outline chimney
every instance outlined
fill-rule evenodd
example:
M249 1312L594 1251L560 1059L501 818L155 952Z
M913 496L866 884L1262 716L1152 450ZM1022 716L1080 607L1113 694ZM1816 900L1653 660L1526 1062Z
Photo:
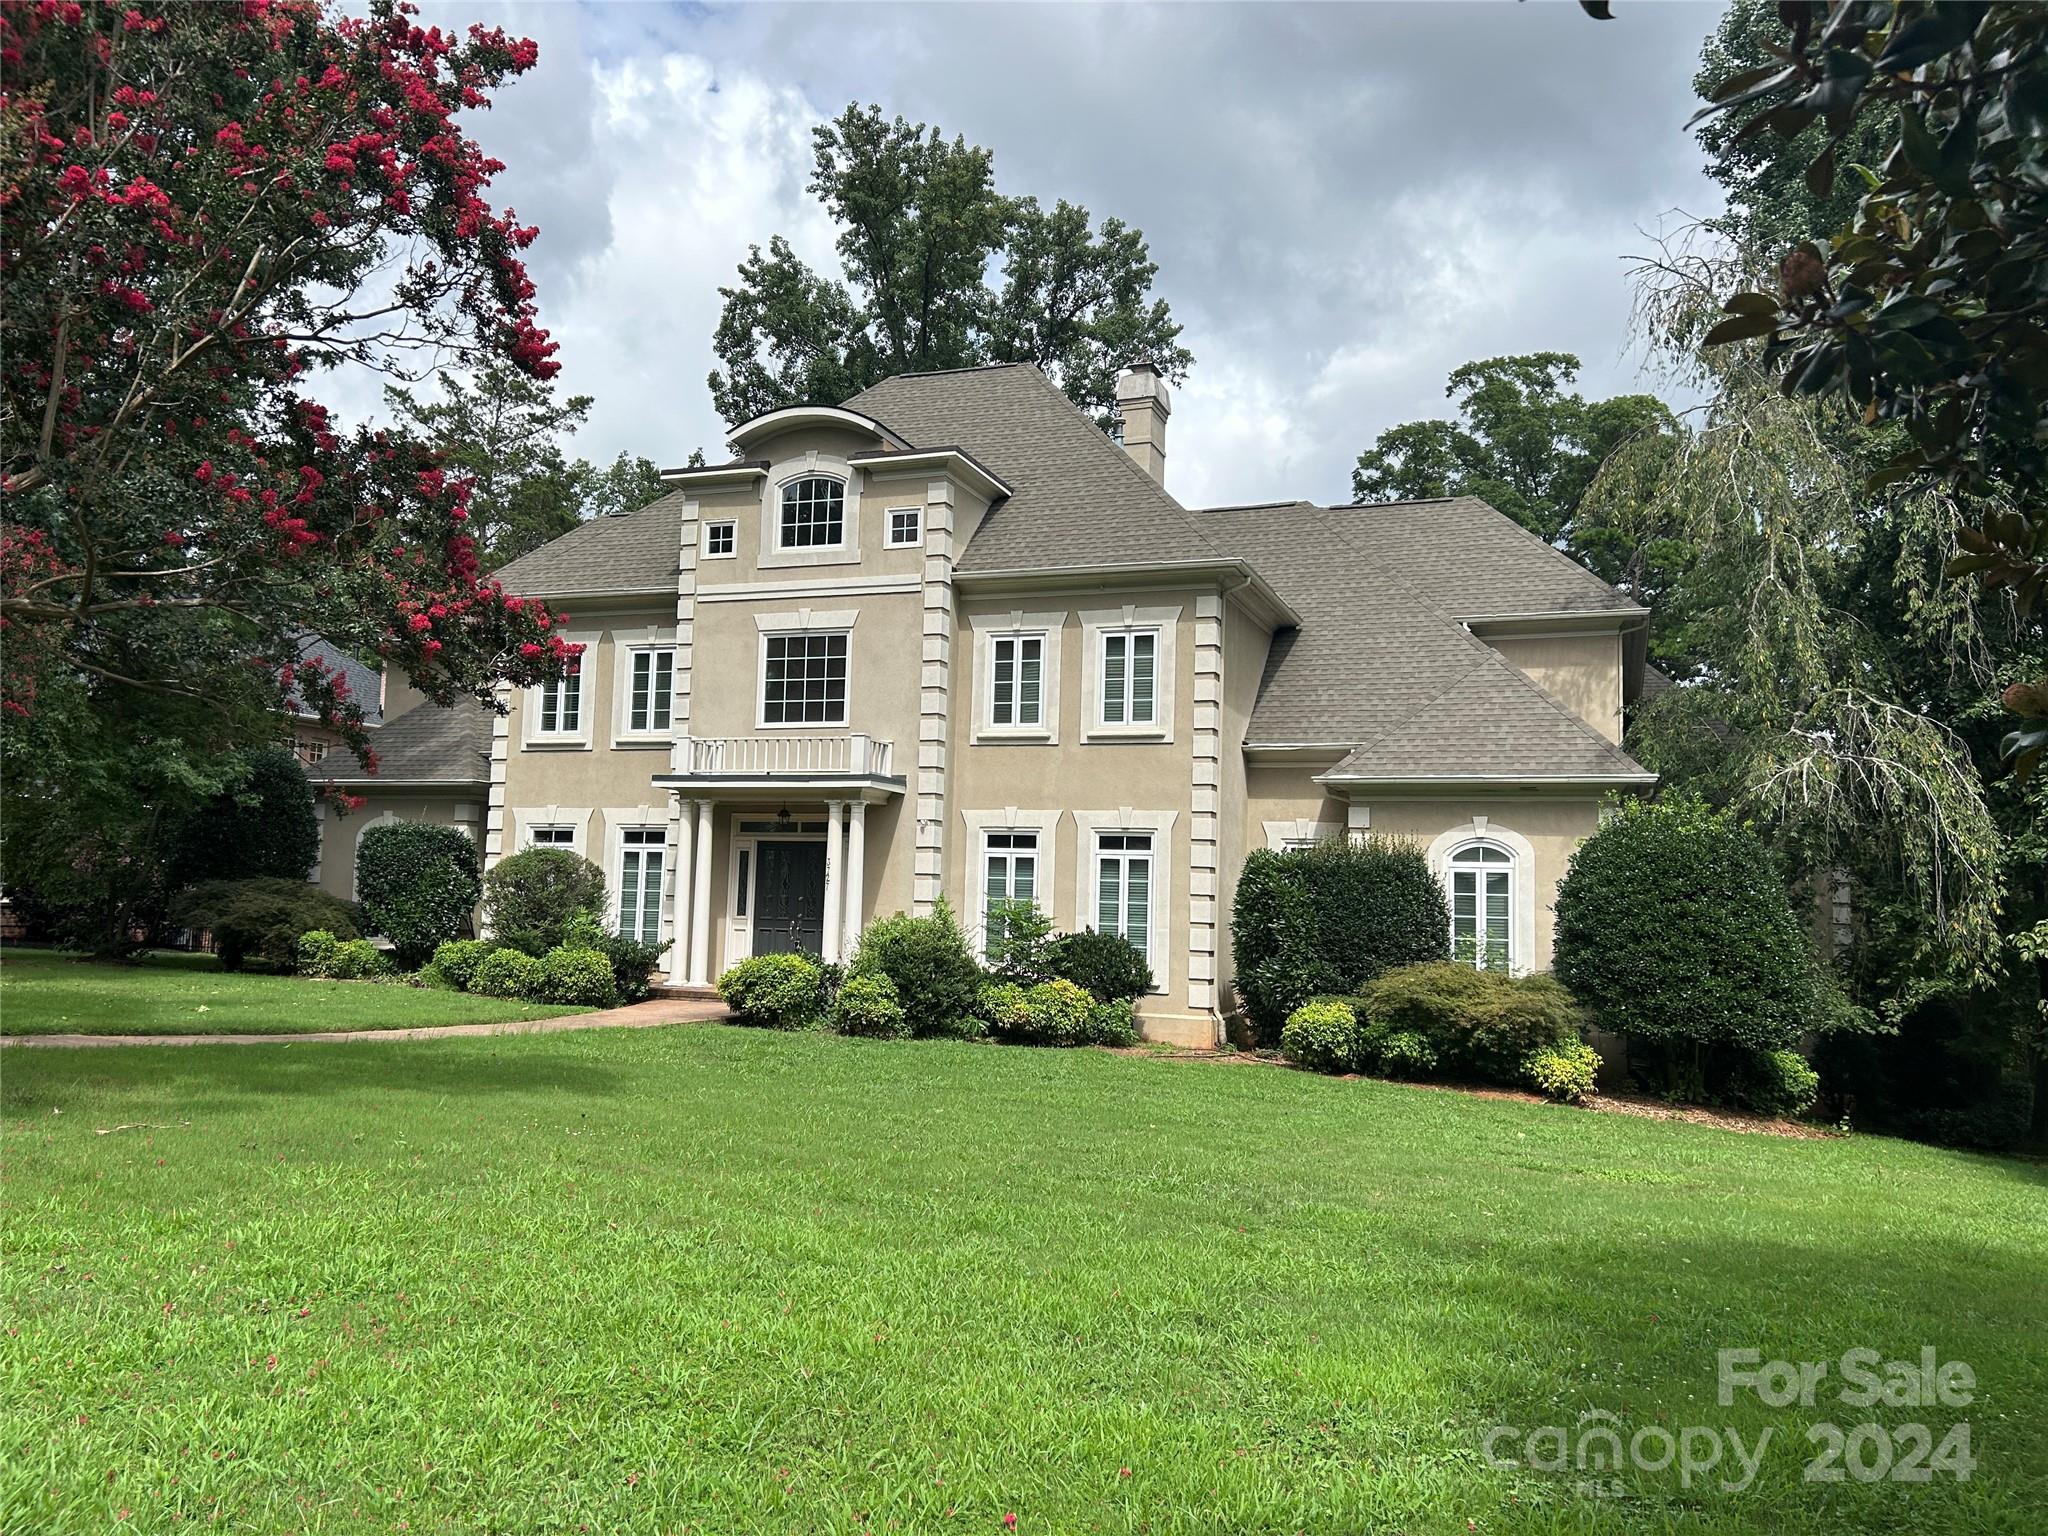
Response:
M1170 390L1153 361L1142 358L1118 376L1116 391L1123 446L1143 470L1157 482L1164 484L1166 424L1171 411Z

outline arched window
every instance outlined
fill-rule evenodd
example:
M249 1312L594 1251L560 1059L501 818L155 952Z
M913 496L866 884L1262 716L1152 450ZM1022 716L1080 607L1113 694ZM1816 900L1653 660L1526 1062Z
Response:
M845 487L841 480L824 476L807 476L789 482L782 487L778 541L780 548L832 547L844 543Z
M1448 862L1453 959L1486 970L1511 970L1515 962L1514 857L1507 849L1491 841L1471 841L1454 850Z

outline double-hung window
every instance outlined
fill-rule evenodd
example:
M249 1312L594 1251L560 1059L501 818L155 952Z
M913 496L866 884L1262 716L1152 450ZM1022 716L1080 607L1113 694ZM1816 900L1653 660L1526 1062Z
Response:
M809 476L789 482L781 490L778 547L784 549L831 547L843 545L845 522L845 484L838 479L821 476Z
M636 648L630 652L628 727L630 733L666 732L670 727L675 658L673 648Z
M657 828L625 828L621 833L621 842L617 928L620 936L648 945L659 943L660 913L665 857L665 830Z
M992 961L1001 959L1007 941L1011 903L1036 904L1038 883L1038 832L1028 831L990 831L985 834L983 890L985 955Z
M761 717L765 725L819 724L844 725L847 721L848 635L844 632L773 634L764 637Z
M581 734L581 656L569 659L564 676L544 681L538 688L538 718L535 734L542 736L576 736Z
M994 728L1037 729L1044 725L1043 683L1046 639L1045 635L999 635L990 642L991 668L990 723Z
M1146 832L1097 833L1095 879L1095 927L1098 932L1120 936L1152 963L1153 834Z
M1158 723L1157 686L1158 631L1149 629L1107 630L1101 636L1099 683L1097 694L1101 725L1109 727L1151 727Z
M1451 857L1448 868L1451 889L1453 956L1458 960L1481 969L1506 970L1512 965L1513 899L1513 857L1504 849L1490 842L1474 842L1459 849Z

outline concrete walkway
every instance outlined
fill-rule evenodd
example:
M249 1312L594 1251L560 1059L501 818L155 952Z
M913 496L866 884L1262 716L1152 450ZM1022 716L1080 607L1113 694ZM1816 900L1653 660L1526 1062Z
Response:
M715 1020L727 1017L730 1011L716 998L657 998L645 1002L588 1014L519 1021L391 1029L284 1033L168 1034L74 1034L0 1035L0 1047L59 1048L89 1048L135 1046L248 1045L286 1043L385 1042L553 1033L606 1028L646 1028L674 1023Z

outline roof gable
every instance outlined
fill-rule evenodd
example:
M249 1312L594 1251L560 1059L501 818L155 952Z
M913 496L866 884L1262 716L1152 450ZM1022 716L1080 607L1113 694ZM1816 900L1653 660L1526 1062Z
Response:
M1354 530L1386 570L1435 597L1446 610L1461 620L1536 613L1641 612L1638 605L1575 561L1482 500L1470 496L1430 500L1335 507L1328 509L1340 525Z

